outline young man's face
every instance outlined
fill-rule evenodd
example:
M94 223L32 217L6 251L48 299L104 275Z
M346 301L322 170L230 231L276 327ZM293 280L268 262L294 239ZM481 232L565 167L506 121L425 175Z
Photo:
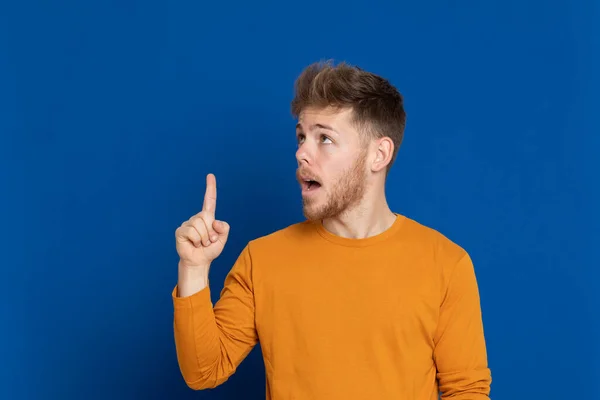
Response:
M367 173L366 162L367 149L357 130L351 123L351 110L337 111L329 109L306 109L300 114L296 130L298 142L298 149L296 153L298 164L297 177L302 189L303 211L306 218L312 220L320 220L337 216L357 205L364 196ZM318 183L307 183L307 179L313 180Z

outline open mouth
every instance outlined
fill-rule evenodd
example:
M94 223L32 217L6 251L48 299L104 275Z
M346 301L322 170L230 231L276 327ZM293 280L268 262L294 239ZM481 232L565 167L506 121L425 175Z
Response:
M321 187L321 184L318 182L314 180L303 180L302 183L302 187L303 191L313 191Z

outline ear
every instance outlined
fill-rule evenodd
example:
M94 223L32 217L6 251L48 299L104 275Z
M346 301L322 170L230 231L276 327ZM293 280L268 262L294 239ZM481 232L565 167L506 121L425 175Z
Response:
M393 154L394 148L394 144L392 140L388 137L383 137L374 141L374 157L373 161L371 165L371 170L374 172L378 172L385 169L390 162Z

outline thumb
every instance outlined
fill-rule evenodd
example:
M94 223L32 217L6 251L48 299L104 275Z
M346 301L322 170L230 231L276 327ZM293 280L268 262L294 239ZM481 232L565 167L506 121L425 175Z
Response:
M229 224L227 222L223 221L215 220L212 225L214 230L221 236L227 236L229 232L230 228Z

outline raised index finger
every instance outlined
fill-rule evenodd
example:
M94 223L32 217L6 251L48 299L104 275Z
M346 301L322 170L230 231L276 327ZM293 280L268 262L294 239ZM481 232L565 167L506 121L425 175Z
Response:
M216 196L217 198L216 189L216 177L212 174L208 174L206 181L206 190L204 199L203 210L204 211L213 215L214 216L216 208Z

